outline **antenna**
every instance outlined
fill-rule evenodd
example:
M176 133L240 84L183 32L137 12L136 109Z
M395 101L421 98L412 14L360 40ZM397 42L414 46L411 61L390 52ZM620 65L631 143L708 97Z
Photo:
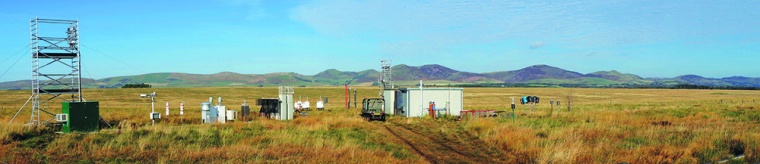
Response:
M381 63L381 71L382 77L381 81L382 85L381 87L384 89L393 89L393 85L391 65L391 60L382 60Z
M345 85L345 105L346 109L350 109L349 98L349 90L348 85L350 84L351 80L346 80Z
M160 114L156 112L155 111L155 106L154 104L155 100L155 96L157 96L156 92L152 92L154 93L146 94L140 94L140 97L143 98L150 98L151 100L151 108L152 110L150 114L150 117L152 121L152 125L154 125L156 119L160 119ZM168 101L167 103L167 114L168 112Z

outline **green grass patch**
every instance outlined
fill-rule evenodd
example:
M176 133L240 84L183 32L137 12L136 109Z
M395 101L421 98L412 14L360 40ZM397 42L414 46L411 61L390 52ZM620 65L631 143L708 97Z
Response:
M363 149L377 149L384 150L391 153L394 158L403 159L414 157L414 155L401 145L393 143L387 142L379 134L371 133L361 128L355 127L350 128L344 128L322 129L318 130L310 131L308 135L312 137L322 139L339 141L336 143L357 143L362 146ZM335 146L341 146L340 144Z
M551 129L561 127L565 127L570 125L574 123L570 121L562 118L550 118L546 119L542 118L540 119L531 119L527 120L526 124L531 127L540 129L543 128L547 128Z
M678 118L683 118L689 116L695 115L700 111L696 109L686 108L677 108L675 109L658 109L646 110L638 112L636 112L640 114L647 117L655 117L670 116Z
M689 131L685 131L681 132L663 132L668 134L667 135L663 141L665 141L669 144L671 144L677 146L687 146L691 143L693 142L694 138L696 138L696 136L693 132Z
M622 148L627 149L635 149L648 144L649 142L650 141L646 138L641 136L632 136L634 137L629 137L624 139L622 144L618 145Z
M726 117L733 121L744 122L760 122L760 110L746 110L742 109L732 110L727 109L720 112L721 116Z
M47 129L39 129L37 130L29 130L21 132L13 132L9 133L9 137L11 141L20 142L20 146L24 148L28 148L39 149L44 148L50 143L56 139L56 134L51 131L53 130Z

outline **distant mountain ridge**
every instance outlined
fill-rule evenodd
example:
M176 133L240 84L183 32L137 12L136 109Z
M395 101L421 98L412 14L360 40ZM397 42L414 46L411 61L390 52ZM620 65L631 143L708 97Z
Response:
M597 85L601 86L610 85L669 85L686 84L712 86L760 87L760 78L736 76L721 78L707 78L696 75L684 75L672 78L643 78L637 75L618 72L614 70L610 71L601 71L584 74L546 65L534 65L519 70L476 73L460 71L436 64L417 66L410 66L402 64L392 67L392 76L398 85L412 85L422 79L428 84L460 84L483 83L525 83ZM83 86L89 88L117 88L126 84L141 83L147 83L155 87L193 87L216 86L331 86L343 85L347 80L353 85L367 86L378 85L378 80L381 76L380 72L372 69L356 72L329 69L313 75L306 75L290 72L284 72L261 74L243 74L232 72L223 72L212 74L164 73L156 73L128 76L122 76L99 79L83 79ZM29 89L30 85L28 80L1 82L0 89L12 90Z
M515 83L528 82L534 80L547 79L572 79L584 77L584 75L580 73L566 70L546 65L536 65L528 67L519 70L511 71L507 71L487 73L486 74L488 77L510 83Z

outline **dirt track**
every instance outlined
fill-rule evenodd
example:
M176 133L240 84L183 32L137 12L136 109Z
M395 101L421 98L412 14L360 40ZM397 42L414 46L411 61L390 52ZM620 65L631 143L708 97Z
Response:
M490 149L486 143L478 139L467 134L463 134L459 137L470 136L463 139L466 143L451 139L452 137L441 133L437 133L405 126L406 125L390 122L377 124L387 131L389 136L395 137L395 142L402 143L409 149L431 163L504 163L505 156L499 151L495 149Z

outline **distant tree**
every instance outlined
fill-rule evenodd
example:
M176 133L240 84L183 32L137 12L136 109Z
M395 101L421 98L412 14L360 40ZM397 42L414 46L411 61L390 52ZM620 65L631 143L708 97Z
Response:
M152 86L148 84L142 83L138 84L126 84L123 86L121 87L124 88L151 88Z

